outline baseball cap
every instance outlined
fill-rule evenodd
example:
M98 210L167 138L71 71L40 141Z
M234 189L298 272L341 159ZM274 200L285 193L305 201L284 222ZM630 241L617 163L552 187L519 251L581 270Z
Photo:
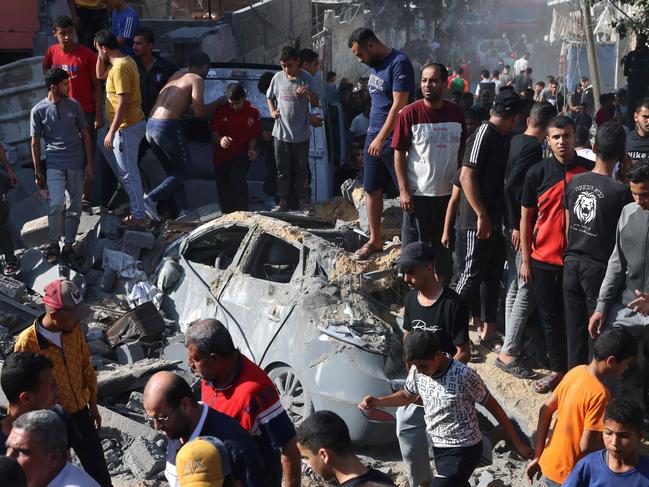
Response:
M181 447L176 456L176 466L179 483L181 487L221 487L231 471L227 449L223 442L213 436L200 436Z
M494 105L494 111L498 114L504 114L511 113L516 114L521 113L523 104L521 98L512 90L505 90L500 92L495 98Z
M400 257L395 262L396 264L405 269L418 267L428 263L433 262L435 257L433 248L423 242L417 241L419 242L413 242L402 248Z
M44 289L45 293L43 300L46 305L55 310L64 310L69 316L78 321L80 321L87 317L92 311L90 307L84 302L81 293L76 285L72 281L64 279L58 279L46 285Z

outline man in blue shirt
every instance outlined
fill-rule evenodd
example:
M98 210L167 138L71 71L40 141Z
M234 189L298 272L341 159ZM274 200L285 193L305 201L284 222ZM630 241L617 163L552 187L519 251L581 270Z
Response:
M359 61L371 67L368 87L371 99L370 123L365 144L364 179L363 183L367 200L367 213L370 230L370 240L357 251L357 256L362 259L368 258L371 254L382 250L381 219L383 211L383 192L396 192L397 182L393 160L392 135L399 111L407 104L414 101L415 82L413 66L406 55L383 44L369 28L359 28L352 33L347 44Z
M111 30L117 39L121 52L127 55L134 56L134 52L132 47L135 34L140 29L140 20L136 11L127 4L125 0L104 0L107 6L112 12L112 19Z
M636 402L623 399L615 399L607 406L604 417L603 441L606 449L594 452L584 457L577 463L564 483L563 487L603 487L621 485L628 487L649 487L649 458L640 454L639 449L643 435L643 410Z

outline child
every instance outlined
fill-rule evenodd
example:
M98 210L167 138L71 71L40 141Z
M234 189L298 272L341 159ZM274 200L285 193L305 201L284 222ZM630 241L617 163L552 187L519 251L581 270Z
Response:
M543 475L547 485L559 485L564 482L580 457L587 453L601 448L604 411L610 399L610 393L601 381L605 378L619 377L637 353L637 342L630 332L623 328L613 328L603 333L595 342L593 348L593 359L589 365L581 365L573 368L566 374L555 390L540 409L536 437L535 456L526 468L526 476L531 483L535 477ZM555 411L559 411L552 435L546 444L547 434Z
M437 334L416 330L407 335L404 341L404 354L406 362L412 365L404 389L389 396L378 398L366 396L358 406L362 409L403 406L414 403L421 397L423 403L428 435L432 442L437 473L433 484L443 479L443 485L454 486L469 486L468 481L481 458L482 448L482 434L479 426L475 403L480 403L495 417L512 443L524 458L531 458L531 449L517 434L511 422L497 401L492 397L480 376L466 365L453 359L441 351Z
M604 416L603 440L605 449L590 454L580 460L570 474L563 486L568 487L603 487L621 485L628 487L649 487L649 458L640 455L639 448L643 433L643 412L641 407L635 402L623 399L616 399L611 402L606 409Z
M353 452L349 431L344 421L332 411L317 411L306 418L297 430L297 437L298 447L302 456L317 475L328 481L335 480L338 485L352 487L395 487L395 485L387 475L374 469L366 467Z

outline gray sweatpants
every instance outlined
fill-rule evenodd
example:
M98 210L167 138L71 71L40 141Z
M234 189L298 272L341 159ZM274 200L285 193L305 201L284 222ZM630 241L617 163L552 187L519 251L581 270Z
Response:
M396 410L396 421L397 435L401 452L410 486L415 487L423 483L431 481L433 477L431 468L425 419L424 418L424 408L415 404L411 404L406 406L400 407Z
M61 237L65 236L64 243L70 245L74 244L80 220L85 171L84 169L47 169L48 209L48 234L50 242L59 242ZM69 196L69 205L66 210L66 190Z
M294 193L298 200L306 201L308 198L308 177L309 151L309 140L297 143L286 142L274 139L274 149L277 168L277 198L287 199L291 195L291 191L294 187Z

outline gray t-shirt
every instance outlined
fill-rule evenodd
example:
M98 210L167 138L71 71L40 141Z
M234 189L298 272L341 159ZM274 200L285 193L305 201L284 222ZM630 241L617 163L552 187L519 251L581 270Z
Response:
M85 165L85 155L81 137L81 129L87 128L87 122L82 108L79 102L70 98L63 98L56 104L46 98L39 102L32 108L30 120L30 128L31 136L43 139L45 143L46 163L46 169L83 169Z
M276 105L281 115L275 121L272 133L273 137L281 141L293 143L303 142L309 139L311 132L309 122L309 101L306 95L298 95L296 91L300 85L311 91L315 91L313 79L306 71L300 70L295 80L289 80L286 74L282 71L277 72L273 78L267 92L267 98L276 99Z
M412 366L406 380L405 389L407 394L420 396L423 402L425 414L426 429L432 442L435 447L465 447L472 446L481 441L482 436L478 421L475 403L483 404L489 396L489 392L481 378L475 371L464 364L455 360L451 360L447 369L434 377L418 373L416 367Z

